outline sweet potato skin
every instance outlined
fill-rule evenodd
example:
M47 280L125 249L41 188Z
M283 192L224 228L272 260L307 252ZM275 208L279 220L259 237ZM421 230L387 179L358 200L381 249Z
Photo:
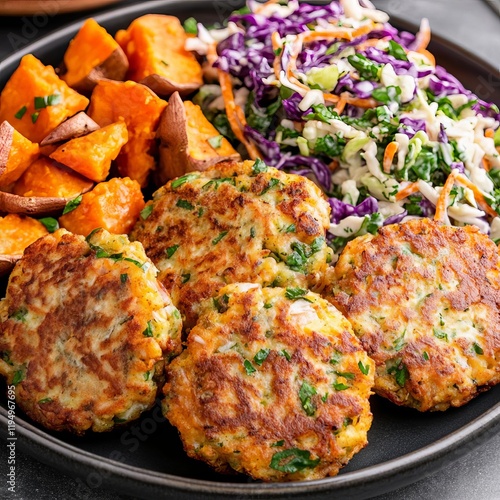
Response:
M64 57L64 72L61 78L72 88L84 94L90 93L100 79L106 78L114 80L123 80L128 70L128 61L122 49L110 34L91 17L85 21L80 30L70 43Z
M45 66L32 55L28 54L22 58L19 66L8 81L0 95L0 123L6 120L10 122L14 128L31 141L38 143L45 137L58 125L67 118L86 108L89 100L72 89L58 77L52 66ZM42 108L36 108L37 104L35 98L46 98L59 95L53 103Z
M13 214L9 214L2 218L0 216L0 255L9 255L14 256L21 255L26 247L44 235L49 234L44 225L35 219L29 217Z
M154 14L148 14L133 21L127 30L118 31L115 38L123 49L130 63L128 78L134 81L143 83L160 95L169 95L177 90L184 95L192 92L203 84L203 74L201 66L194 55L185 49L185 44L187 36L179 20L173 16Z
M13 186L12 193L19 196L32 197L73 198L89 190L93 187L93 182L85 178L60 164L52 159L43 156L31 164L20 178Z
M50 154L50 158L55 160L72 169L87 178L97 182L105 180L108 176L112 161L117 157L122 147L127 143L128 137L127 127L123 121L119 122L113 123L82 137L78 137L62 145Z
M32 142L14 129L10 123L4 121L0 126L0 187L4 188L10 185L14 181L18 180L31 163L36 160L39 155L39 148L38 144Z
M81 202L74 210L60 217L59 222L62 227L74 233L86 236L93 230L97 228L103 228L114 234L128 234L136 223L145 204L139 183L128 178L114 178L109 181L98 184L92 191L83 195Z
M221 137L219 133L204 115L200 107L189 101L182 101L179 93L175 93L170 97L168 106L163 113L159 126L160 146L160 164L155 177L158 185L163 185L169 180L191 171L203 171L222 161L241 160L240 156L226 139ZM215 147L209 143L213 138L221 143Z
M80 112L75 115L67 119L59 125L53 130L40 142L40 146L43 147L59 143L78 137L85 135L99 129L99 125L87 115L83 112Z
M119 174L123 177L128 177L139 182L142 187L146 187L150 174L156 167L155 153L157 148L155 138L161 114L167 104L148 88L132 81L118 82L101 80L93 91L88 112L89 116L101 126L105 126L123 118L127 126L129 137L127 144L123 147L116 161Z

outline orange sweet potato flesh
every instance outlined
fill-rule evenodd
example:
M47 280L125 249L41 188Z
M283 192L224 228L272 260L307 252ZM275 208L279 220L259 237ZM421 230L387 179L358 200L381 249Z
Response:
M65 119L86 108L89 100L72 89L62 80L56 74L52 66L45 66L32 55L28 54L22 58L19 66L8 81L0 95L0 123L6 120L10 122L14 128L31 141L38 143Z
M33 161L39 156L39 144L33 143L18 132L5 120L0 126L0 187L4 188L19 178Z
M112 161L117 157L123 146L127 143L128 137L127 127L124 122L119 122L111 124L82 137L75 138L57 148L54 152L50 154L51 158L63 164L91 180L98 182L105 180L108 176Z
M106 78L114 80L124 80L128 67L128 60L120 46L109 33L93 19L87 19L75 37L70 43L64 57L64 73L61 78L72 88L85 94L90 93L100 79Z
M204 115L200 107L189 101L182 101L178 93L174 93L169 100L169 104L162 116L159 131L161 141L160 148L160 164L156 176L156 181L160 186L169 180L191 171L203 171L220 162L229 160L240 161L241 157L227 140L223 138L220 134Z
M49 233L44 225L35 219L29 217L13 214L9 214L2 218L0 216L0 255L9 255L13 256L22 254L25 248L38 239Z
M86 236L93 230L97 228L102 228L114 234L126 234L130 232L138 219L145 204L139 183L128 178L114 178L109 181L98 184L92 191L83 195L81 202L74 210L60 217L59 221L60 226L74 233Z
M131 81L119 82L102 80L97 85L92 93L90 106L88 112L89 116L101 126L105 126L124 118L128 130L129 140L122 149L116 161L119 174L123 177L128 177L139 182L142 187L146 187L150 173L155 169L156 165L155 155L156 151L156 143L155 138L161 114L167 103L143 85Z
M185 49L185 44L187 36L179 20L173 16L154 14L148 14L133 21L127 30L118 31L115 38L125 52L130 64L129 71L127 77L134 81L143 83L160 95L169 95L177 90L183 94L188 94L200 87L203 83L203 74L201 66L194 55Z
M32 163L17 182L13 186L12 193L19 196L30 197L74 198L82 193L90 190L93 186L93 182L87 179L67 168L50 158L45 157L41 157L33 163Z

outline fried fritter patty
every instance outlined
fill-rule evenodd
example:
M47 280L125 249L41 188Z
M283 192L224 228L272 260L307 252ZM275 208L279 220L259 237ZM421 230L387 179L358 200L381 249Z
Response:
M261 161L255 162L248 161L243 163L229 162L208 171L191 173L170 182L155 193L152 201L146 207L131 236L142 243L147 254L160 270L159 279L171 294L174 303L186 317L185 325L192 326L198 317L200 301L214 295L226 284L241 282L253 282L265 285L315 288L333 255L325 241L326 230L329 226L329 205L318 187L310 180L300 176L285 173L266 166Z
M326 288L326 297L346 315L369 355L375 360L377 367L375 391L398 404L413 407L421 411L432 410L444 410L451 406L462 406L481 391L500 382L500 265L497 247L490 239L471 226L461 228L446 226L427 219L421 219L382 228L376 236L366 235L350 242L341 255L332 276L332 283Z
M16 402L32 419L53 430L67 430L79 434L87 430L105 431L120 423L137 418L141 412L151 407L164 380L164 359L180 350L180 313L172 304L168 294L156 279L156 270L139 243L129 243L127 237L112 235L103 230L92 232L88 239L60 230L37 241L26 250L22 259L16 264L9 281L6 298L1 302L0 345L0 371L16 389Z
M374 364L364 352L349 323L338 311L317 294L296 288L263 288L255 284L234 284L223 288L215 298L204 303L205 308L196 325L189 333L187 349L169 365L165 389L164 412L169 421L178 429L188 456L206 461L219 472L238 471L264 481L285 481L322 478L335 475L367 442L367 433L372 421L369 402L374 375Z

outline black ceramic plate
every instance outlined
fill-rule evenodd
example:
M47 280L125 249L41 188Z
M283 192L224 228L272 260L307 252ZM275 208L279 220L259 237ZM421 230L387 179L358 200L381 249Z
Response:
M372 398L374 422L369 434L369 443L337 477L304 483L268 484L253 482L242 476L223 476L215 474L203 463L186 458L176 432L162 417L158 407L127 429L103 435L93 435L83 438L49 433L39 429L18 411L16 418L17 447L43 462L80 478L78 484L88 496L93 487L105 486L127 494L145 498L198 499L221 497L242 498L350 498L363 499L401 487L436 471L479 445L500 430L500 385L462 407L442 413L422 414L412 410L397 407L377 397ZM210 24L222 21L232 10L242 5L240 1L189 1L163 0L147 2L114 10L96 17L97 21L112 32L125 27L135 18L146 13L163 13L175 15L182 19L194 15L199 20ZM484 62L439 38L434 38L431 48L440 63L462 80L465 85L485 99L500 103L500 88L497 71ZM58 65L68 43L78 30L79 23L55 32L0 63L0 89L26 53L33 53L46 64ZM1 435L5 440L7 431L7 414L5 397L0 406ZM411 30L416 28L392 19L397 26Z

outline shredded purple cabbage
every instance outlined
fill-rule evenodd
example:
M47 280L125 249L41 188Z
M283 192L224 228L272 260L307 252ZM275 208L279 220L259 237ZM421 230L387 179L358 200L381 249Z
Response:
M426 124L425 120L421 119L413 119L409 117L404 117L400 119L400 126L397 132L405 134L411 139L417 132L422 131L426 132Z
M392 215L385 219L383 224L384 226L392 224L397 224L401 223L404 218L409 214L406 210L402 212L403 213Z
M375 198L370 196L356 206L341 201L341 200L334 198L329 198L329 202L331 209L331 219L333 223L338 224L347 217L355 215L360 217L378 212L378 202Z

